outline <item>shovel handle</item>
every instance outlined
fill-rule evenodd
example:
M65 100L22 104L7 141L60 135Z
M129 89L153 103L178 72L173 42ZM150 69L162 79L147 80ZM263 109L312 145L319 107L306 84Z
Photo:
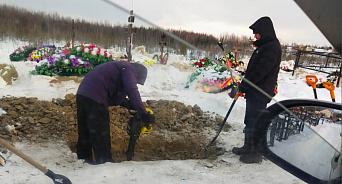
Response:
M335 97L334 91L335 87L333 83L328 82L324 82L322 83L325 88L330 91L330 94L333 101L334 101Z
M228 60L226 52L225 53L224 48L221 40L220 42L219 40L218 44L219 46L222 50L227 62L227 67L230 72L231 76L231 78L233 81L234 82L233 70L231 68L228 63Z
M323 85L327 90L332 91L336 88L335 87L333 83L327 82L322 82Z
M45 174L48 172L48 169L43 166L28 156L26 155L22 152L17 149L9 144L8 142L0 138L0 143L1 145L17 155L18 156L22 158L24 160L29 163L33 166L41 171Z
M220 42L222 41L218 42L219 47L223 50L221 51L224 51L224 48L222 42Z
M240 96L243 96L243 93L239 91L238 90L234 98L235 102Z
M318 82L318 78L314 75L307 75L306 78L307 83L312 86L313 89L316 89L316 83Z

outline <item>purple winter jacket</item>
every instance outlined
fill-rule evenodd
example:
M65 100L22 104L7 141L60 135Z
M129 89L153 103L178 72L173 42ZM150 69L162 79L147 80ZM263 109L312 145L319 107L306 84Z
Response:
M142 84L146 81L147 69L141 75L141 71L138 71L134 64L132 64L126 61L113 61L98 65L87 73L81 83L78 89L77 94L85 96L93 100L106 106L111 106L120 105L124 100L128 96L134 109L140 114L146 113L146 110L142 102L140 94L138 90L137 83Z

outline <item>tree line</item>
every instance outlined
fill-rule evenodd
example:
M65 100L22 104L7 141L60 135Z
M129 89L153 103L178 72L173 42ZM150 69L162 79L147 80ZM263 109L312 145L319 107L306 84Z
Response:
M89 22L82 19L72 19L61 16L55 13L49 14L42 12L30 11L26 9L7 5L0 5L0 35L2 39L7 38L7 37L26 41L33 45L38 45L51 44L51 42L64 41L71 41L73 33L72 27L74 26L75 42L94 44L105 48L109 48L115 45L121 47L126 47L127 29L127 25L113 25L107 22ZM220 51L217 47L218 38L210 34L191 32L193 31L177 30L168 29L168 31L200 49L214 53ZM157 47L161 41L161 37L162 31L152 27L136 27L134 37L134 45L143 45L147 47ZM248 39L244 37L239 37L235 35L223 35L225 47L233 48L238 39L241 47L248 47L249 43ZM172 38L166 37L166 46L179 51L187 47Z
M8 38L12 38L28 42L32 45L36 46L53 44L62 41L71 41L73 34L75 34L75 43L85 43L94 44L104 48L110 48L114 46L125 48L128 32L128 24L124 25L114 25L107 22L90 22L83 19L75 19L61 16L55 13L49 14L42 12L30 11L26 9L7 5L0 5L0 39ZM172 33L187 42L202 50L206 51L208 56L211 57L222 52L216 43L223 38L223 46L228 52L235 47L238 41L240 47L243 51L242 55L250 55L252 50L250 44L251 38L244 36L238 36L234 34L223 34L218 38L210 34L202 33L198 33L191 31L167 29ZM134 27L133 44L136 46L145 45L147 52L160 46L162 31L153 27ZM185 54L187 50L187 46L170 37L166 36L165 40L167 48L181 54ZM292 43L292 47L297 48L296 44ZM281 46L286 49L285 45ZM73 32L74 25L74 33Z

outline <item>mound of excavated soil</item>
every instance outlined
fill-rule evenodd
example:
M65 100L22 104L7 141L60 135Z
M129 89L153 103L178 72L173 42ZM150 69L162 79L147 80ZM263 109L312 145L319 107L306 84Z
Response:
M156 117L156 124L153 125L153 131L149 134L145 134L141 135L137 142L133 160L162 160L195 159L202 159L204 152L204 147L212 138L213 131L217 131L219 124L223 122L223 117L216 114L202 111L197 105L193 106L187 106L182 103L176 101L158 100L160 101L150 100L144 102L146 107L152 109ZM62 140L67 142L70 148L74 153L77 140L77 125L75 95L69 94L63 99L53 99L51 102L47 101L41 101L36 98L14 97L3 97L0 102L2 109L6 112L0 116L0 137L12 142L23 140L28 140L37 143L45 141L57 141ZM112 152L113 158L117 161L122 161L127 159L125 153L128 147L129 137L126 131L128 121L131 116L128 110L119 106L109 107L110 113L110 120ZM210 159L215 159L218 155L223 154L223 151L213 145L207 152Z

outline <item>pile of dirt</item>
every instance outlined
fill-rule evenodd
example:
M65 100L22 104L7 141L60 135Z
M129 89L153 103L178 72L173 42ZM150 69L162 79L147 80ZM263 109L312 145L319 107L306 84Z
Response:
M137 142L133 160L169 160L200 159L203 157L205 145L209 142L212 137L213 131L217 131L219 124L223 122L223 117L213 113L207 112L203 112L199 106L187 106L182 103L176 101L158 100L149 100L144 102L145 106L153 110L156 118L156 124L153 125L153 131L149 134L142 134ZM53 99L51 102L38 100L37 98L13 97L3 97L0 101L0 105L4 112L0 117L0 137L12 142L23 140L28 140L37 143L47 141L66 141L71 149L74 153L77 140L77 126L76 99L74 94L67 94L64 99ZM122 161L127 159L125 153L128 147L129 137L126 131L128 121L131 116L127 109L119 106L109 107L112 148L112 152L113 158L117 161ZM221 149L213 146L207 151L208 159L214 159L225 151Z

